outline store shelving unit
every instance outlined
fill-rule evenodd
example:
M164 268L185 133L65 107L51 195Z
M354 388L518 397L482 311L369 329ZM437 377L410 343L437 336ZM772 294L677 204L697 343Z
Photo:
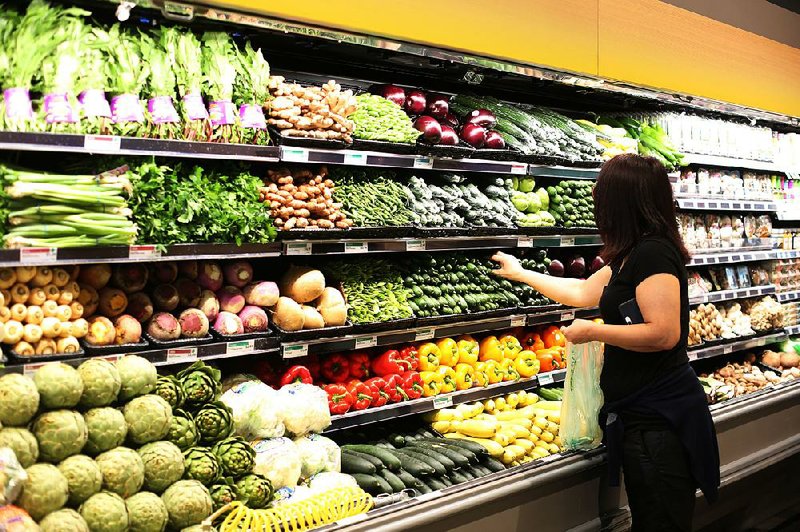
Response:
M782 172L786 170L771 161L763 161L743 159L725 156L721 156L709 154L701 154L685 153L683 160L684 165L714 166L716 167L737 168L769 172Z
M793 291L778 292L776 296L780 303L795 301L800 299L800 290L791 290Z
M699 266L721 264L727 264L745 262L773 260L779 257L779 252L772 250L755 250L751 251L746 248L743 248L737 251L727 251L715 253L700 253L693 255L688 266Z
M723 211L737 211L752 212L756 211L765 212L777 212L778 206L774 201L752 200L695 198L691 197L683 197L679 196L676 199L677 207L682 210Z
M788 331L773 332L766 334L736 339L719 344L708 346L702 346L695 348L690 348L688 351L689 360L692 361L730 354L783 341L787 338L787 333L791 335Z
M767 285L755 287L712 292L698 296L690 297L689 301L691 305L705 303L712 303L737 299L741 299L751 297L770 295L775 293L776 289L775 285Z

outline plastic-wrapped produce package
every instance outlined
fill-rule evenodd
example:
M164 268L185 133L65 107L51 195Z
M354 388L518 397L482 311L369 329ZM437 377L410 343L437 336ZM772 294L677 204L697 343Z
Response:
M295 436L300 436L310 433L320 433L331 424L327 395L325 391L314 385L296 383L281 388L278 392L279 401L281 402L282 420L287 432Z
M282 404L279 393L260 381L250 380L236 384L226 391L221 397L221 401L227 405L233 411L234 429L236 434L246 439L271 438L283 436L285 431L281 412Z
M339 472L341 469L341 451L337 444L328 438L315 434L310 435L297 438L294 442L300 455L302 463L301 478L307 479L318 473L325 472Z
M292 487L296 486L300 478L302 467L302 461L296 445L288 438L282 437L280 438L257 440L250 443L256 452L254 472L268 478L276 490L286 487Z

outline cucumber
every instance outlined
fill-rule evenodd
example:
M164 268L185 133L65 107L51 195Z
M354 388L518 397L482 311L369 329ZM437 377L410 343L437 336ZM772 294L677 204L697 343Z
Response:
M424 429L420 429L416 431L415 435L421 437L426 438L430 438L435 437L435 433L434 435L430 430Z
M397 452L421 461L433 468L435 476L442 476L446 474L447 470L440 462L435 459L430 457L425 454L407 449L403 449L397 451Z
M430 442L425 443L431 443L437 447L435 448L442 448L457 453L468 460L469 463L479 463L479 457L472 452L465 448L454 445L450 445L448 439L446 443L441 443L441 444Z
M489 455L487 449L481 445L475 442L467 440L457 439L433 438L424 438L423 441L433 441L431 442L457 446L466 449L470 451L479 457L485 457Z
M487 457L480 461L480 465L488 469L492 472L498 472L503 471L507 468L499 461L492 457Z
M404 482L388 469L384 469L379 472L380 477L381 476L392 489L392 493L398 493L405 489L405 485Z
M401 447L405 445L405 438L403 435L395 434L390 434L387 439L393 446L397 447Z
M406 448L408 451L421 453L435 460L439 463L449 472L456 468L456 464L445 455L430 447L418 446L416 445Z
M439 480L447 487L449 487L453 485L455 483L447 476L444 476L439 478Z
M465 468L460 470L459 471L459 472L462 476L468 480L472 480L478 477L472 472L471 468Z
M447 486L442 482L438 479L433 477L428 477L425 482L430 489L435 491L445 489Z
M343 450L341 454L346 454L350 455L355 456L363 460L370 462L376 469L376 470L380 470L384 468L384 465L382 461L376 457L368 454L350 450Z
M455 467L467 467L469 464L469 460L461 454L453 450L442 445L437 445L426 442L416 442L411 446L414 448L426 448L431 449L438 453L445 456L455 464Z
M401 463L393 454L383 449L370 445L346 445L341 448L347 451L354 451L358 453L366 454L374 457L380 460L385 467L393 471L398 471L401 467Z
M492 473L492 471L485 467L480 464L475 464L477 465L472 465L472 470L477 473L482 477L482 476L486 476Z
M401 461L403 469L415 477L424 477L432 475L435 473L435 469L426 463L415 457L406 454L402 454L399 450L390 451Z
M403 469L398 470L395 474L404 484L405 488L412 489L418 489L422 482L422 481L418 479Z
M356 481L361 489L362 489L368 493L375 495L382 493L392 493L391 487L381 478L375 475L370 475L358 473L350 474Z
M341 465L342 472L353 475L354 474L374 475L377 471L377 468L369 461L353 454L343 452L341 455ZM362 487L362 489L367 489Z
M469 480L466 476L462 475L460 471L454 471L450 473L450 478L454 483L459 484L465 482Z
M414 488L416 491L418 496L419 495L430 493L433 491L426 483L420 480L419 482L419 486L418 486Z

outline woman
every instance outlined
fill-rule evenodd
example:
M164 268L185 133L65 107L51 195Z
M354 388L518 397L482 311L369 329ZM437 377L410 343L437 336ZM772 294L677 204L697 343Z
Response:
M605 399L604 413L611 479L616 481L621 460L634 530L691 531L696 488L699 484L709 501L715 499L719 481L719 460L715 434L704 392L688 362L687 349L689 311L686 267L689 255L679 235L671 186L664 166L655 159L626 153L605 162L594 189L595 219L604 244L601 254L607 265L586 280L562 279L524 270L515 257L499 252L492 258L501 265L495 274L529 285L562 304L578 307L599 306L604 324L579 319L563 329L566 339L574 344L595 341L605 342L604 365L600 383ZM623 304L624 315L631 318L632 299L642 316L627 325L620 308Z

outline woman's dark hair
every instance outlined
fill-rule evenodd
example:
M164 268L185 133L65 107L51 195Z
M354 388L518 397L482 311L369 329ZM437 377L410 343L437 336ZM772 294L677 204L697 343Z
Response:
M594 206L596 223L604 244L601 255L608 264L615 266L621 264L641 239L647 236L658 236L670 240L679 252L685 263L691 258L679 234L672 188L665 168L656 158L623 153L606 162L599 173L594 191Z

